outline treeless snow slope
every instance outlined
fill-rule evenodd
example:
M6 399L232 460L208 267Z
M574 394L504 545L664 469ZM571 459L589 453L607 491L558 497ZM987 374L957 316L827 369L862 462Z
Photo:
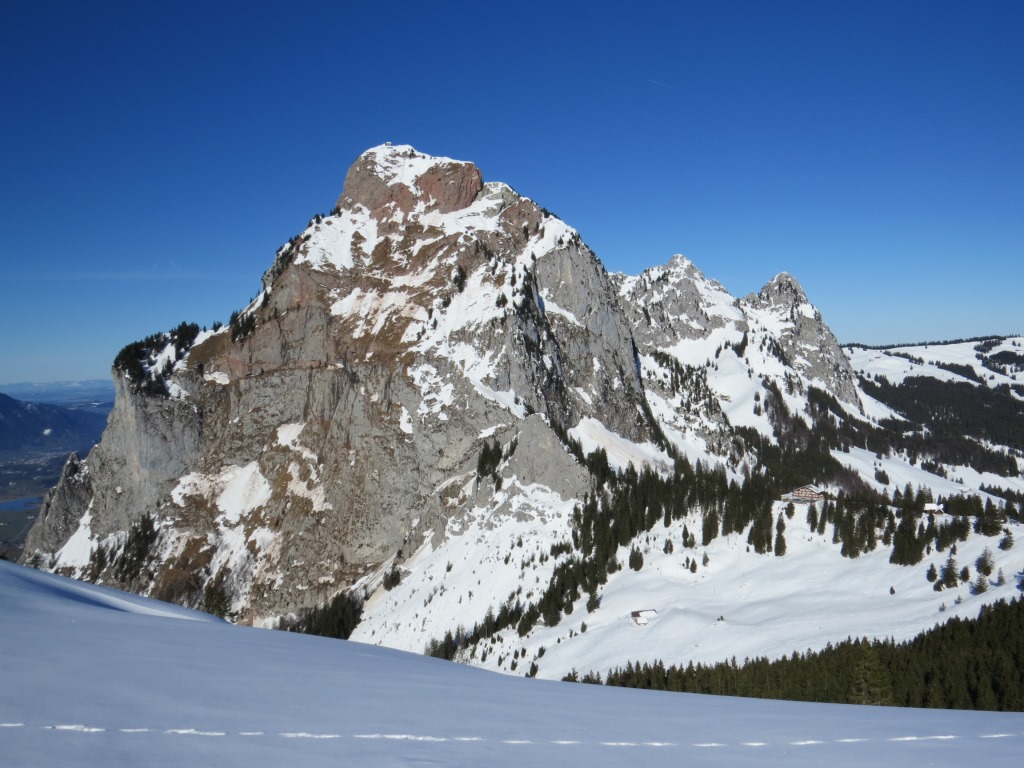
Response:
M233 626L214 620L182 621L197 614L100 589L0 562L0 748L5 766L350 765L619 765L628 760L654 765L828 765L832 766L1017 765L1024 740L1024 715L971 713L789 703L622 690L514 678L386 649L345 642Z

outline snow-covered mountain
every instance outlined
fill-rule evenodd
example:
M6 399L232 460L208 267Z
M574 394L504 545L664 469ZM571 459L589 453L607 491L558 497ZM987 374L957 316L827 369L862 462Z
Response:
M1012 575L1024 567L1014 501L1023 491L1021 445L991 426L946 441L932 414L900 416L897 395L873 374L890 356L865 350L845 353L794 277L781 273L756 294L737 300L681 256L635 277L609 275L575 230L504 184L484 181L474 165L386 144L363 153L350 168L337 206L279 249L255 301L211 332L186 324L127 346L114 362L117 403L102 441L84 460L72 459L26 544L26 561L51 570L226 614L238 622L269 626L292 620L344 591L366 600L355 639L419 652L449 636L459 658L488 668L549 678L641 660L714 660L816 648L851 635L909 637L939 620L1015 592ZM970 577L937 592L925 573L948 563L953 541ZM1021 417L1021 391L990 388L1012 425ZM813 482L826 495L788 508L782 493ZM993 364L1016 366L1013 338L988 349ZM971 567L988 549L993 566L987 575ZM652 610L641 627L631 613Z
M656 765L813 765L960 766L974 761L993 766L1016 765L1024 736L1020 714L841 706L649 692L513 678L386 649L309 636L236 627L192 611L0 562L0 680L0 745L5 766L339 765L384 766L421 764L518 766L526 763L549 766L613 766L628 758Z

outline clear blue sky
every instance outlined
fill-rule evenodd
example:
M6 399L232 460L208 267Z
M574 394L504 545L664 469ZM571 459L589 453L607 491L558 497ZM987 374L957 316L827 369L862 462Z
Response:
M6 0L0 4L0 75L4 146L0 159L0 307L0 382L106 377L121 345L187 320L210 325L254 296L278 246L335 203L350 162L364 150L388 140L476 163L487 179L505 181L574 225L610 270L637 273L682 252L736 295L745 295L783 270L796 275L842 341L889 342L1024 332L1024 2L762 2L587 3L395 2L390 3L48 2Z

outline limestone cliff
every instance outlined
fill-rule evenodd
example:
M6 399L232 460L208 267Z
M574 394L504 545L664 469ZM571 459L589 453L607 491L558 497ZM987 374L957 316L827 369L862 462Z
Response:
M564 441L582 420L599 420L613 433L643 443L657 431L647 415L631 331L602 266L573 230L503 184L483 183L475 165L422 155L409 147L382 146L366 153L353 164L333 214L315 217L303 233L280 249L255 303L235 315L229 327L198 335L186 353L171 354L171 339L156 338L140 352L138 381L115 368L119 400L102 442L52 493L27 548L34 561L69 573L113 576L132 522L150 517L160 532L149 567L127 586L170 599L198 604L213 590L225 594L239 619L257 622L313 605L425 540L441 541L451 519L472 503L470 483L484 442L517 434L518 453L531 455L530 466L557 466L551 451L567 456ZM590 488L584 473L561 472L555 484L564 498L580 497ZM518 424L535 413L543 426L520 432Z
M383 617L401 600L424 609L404 612L403 643L419 643L464 615L467 626L507 598L523 567L507 550L530 535L553 546L570 539L574 511L595 488L579 458L601 448L613 468L652 466L665 472L680 455L737 466L745 457L731 430L738 424L772 432L758 405L762 384L771 377L798 389L813 382L856 404L852 378L833 338L794 280L780 276L755 297L738 301L681 256L636 278L609 275L575 230L502 183L486 182L473 164L427 156L407 146L384 145L365 152L352 164L336 206L279 249L263 278L261 293L223 328L205 332L187 325L127 346L116 360L117 403L102 440L85 459L73 459L47 500L26 547L26 559L39 566L226 613L239 622L265 623L322 603L351 586L369 597L368 609ZM451 555L447 565L473 583L476 564L486 561L501 578L480 579L470 592L444 598L437 585L409 584L388 594L382 579L439 550ZM388 641L373 632L399 632L382 618L363 640ZM435 598L446 607L439 612L426 609ZM525 595L542 587L541 571Z

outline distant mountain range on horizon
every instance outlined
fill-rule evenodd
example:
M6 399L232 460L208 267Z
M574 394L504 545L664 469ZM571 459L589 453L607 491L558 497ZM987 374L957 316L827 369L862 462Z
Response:
M4 394L15 399L27 402L64 404L69 403L82 403L90 401L112 402L115 394L114 385L110 379L90 379L43 382L14 382L0 385L0 394Z
M0 393L0 457L15 454L86 451L99 441L106 423L108 409L68 408L44 402L26 402Z

